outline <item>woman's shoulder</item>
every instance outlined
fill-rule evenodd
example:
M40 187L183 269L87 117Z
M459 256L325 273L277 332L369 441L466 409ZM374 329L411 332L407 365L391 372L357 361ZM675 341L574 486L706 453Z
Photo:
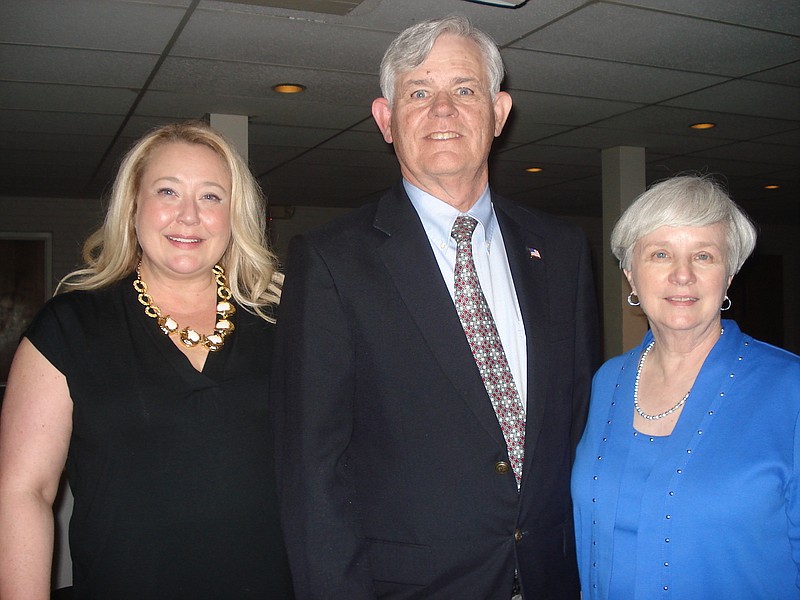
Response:
M95 310L99 306L107 306L110 300L118 295L120 286L122 282L117 282L99 289L88 290L80 289L71 289L68 287L48 300L43 307L43 311L49 311L59 314L71 312L79 312L83 310ZM132 289L131 293L136 293Z
M602 364L595 375L595 379L602 379L615 376L620 372L631 359L631 356L637 353L638 347L637 347L607 360Z
M117 313L114 307L118 304L114 299L119 297L119 291L120 281L107 287L96 290L69 290L59 293L47 301L40 310L29 327L29 332L42 331L48 332L55 328L70 330L77 328L83 328L87 322L98 322Z
M107 289L94 290L72 289L68 288L61 290L55 295L47 301L46 306L56 309L61 309L78 306L92 301L99 296L105 295Z
M263 306L261 307L267 317L271 317L271 320L257 314L253 310L236 303L236 312L232 318L237 331L245 328L254 331L256 335L273 335L276 326L275 321L278 312L275 306Z
M751 372L754 376L763 381L772 389L776 389L784 387L800 400L800 356L784 349L762 341L750 338L744 342L750 346L750 361Z
M756 339L740 328L737 322L732 320L722 320L724 337L731 335L734 346L727 347L737 347L737 352L743 346L754 360L758 360L762 367L775 366L776 368L791 367L797 368L800 364L800 356L780 347L767 342Z
M760 360L773 364L777 367L789 367L800 368L800 356L788 350L753 338L749 338L748 343L752 344L754 352Z
M590 410L591 414L603 414L607 411L617 389L622 385L626 385L623 380L627 366L631 359L631 355L637 351L635 349L614 357L604 362L595 374L592 383Z
M759 369L800 369L800 356L778 346L757 339L742 330L734 320L723 320L724 336L730 333L733 337L734 347L737 347L737 353L745 353L749 355L751 363L758 365Z
M774 402L774 407L782 412L800 411L800 356L772 344L754 338L743 333L735 355L729 355L729 359L735 366L731 368L741 379L742 389L758 395L762 405L770 405Z

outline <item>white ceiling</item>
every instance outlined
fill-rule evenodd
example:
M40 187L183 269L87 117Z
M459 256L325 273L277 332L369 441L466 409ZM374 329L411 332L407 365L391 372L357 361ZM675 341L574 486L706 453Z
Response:
M514 10L457 0L268 0L273 5L306 8L301 10L206 0L1 0L0 9L0 196L99 197L105 190L122 153L146 130L162 123L218 113L250 116L250 163L273 204L354 207L377 196L398 178L396 161L371 120L370 103L379 93L377 70L383 52L398 32L416 21L460 12L498 41L508 70L505 87L515 99L511 122L494 147L491 182L498 191L521 202L565 215L599 216L601 211L600 150L620 145L646 147L648 182L687 170L718 173L728 181L733 195L759 220L800 222L800 3L796 0L531 0ZM286 80L307 85L303 95L280 96L270 88ZM718 127L707 131L689 130L689 123L712 120ZM530 165L544 168L538 175L523 172ZM780 190L765 191L764 184L780 184Z

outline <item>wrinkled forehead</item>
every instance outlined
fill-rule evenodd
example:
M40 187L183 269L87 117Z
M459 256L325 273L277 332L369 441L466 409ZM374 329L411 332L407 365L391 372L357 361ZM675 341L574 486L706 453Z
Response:
M415 65L398 71L395 81L396 90L411 85L425 83L450 84L471 83L487 87L489 78L489 72L479 48L475 42L466 38L449 35L440 37L429 52L426 58Z

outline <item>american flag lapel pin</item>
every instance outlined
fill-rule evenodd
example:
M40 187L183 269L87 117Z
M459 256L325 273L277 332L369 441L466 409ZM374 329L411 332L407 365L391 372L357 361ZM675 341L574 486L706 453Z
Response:
M530 246L526 248L528 251L530 259L541 260L542 257L538 249L534 247Z

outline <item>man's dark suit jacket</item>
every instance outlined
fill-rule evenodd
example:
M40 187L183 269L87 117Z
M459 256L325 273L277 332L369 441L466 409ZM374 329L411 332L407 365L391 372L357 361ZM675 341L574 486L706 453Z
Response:
M523 317L527 339L528 381L526 446L522 486L518 494L504 439L450 296L421 223L401 184L379 200L291 243L285 285L278 317L278 356L274 376L276 438L283 523L298 598L396 598L509 600L516 568L526 599L578 597L578 587L569 485L573 451L583 429L593 371L597 364L596 303L587 242L576 226L492 196Z

